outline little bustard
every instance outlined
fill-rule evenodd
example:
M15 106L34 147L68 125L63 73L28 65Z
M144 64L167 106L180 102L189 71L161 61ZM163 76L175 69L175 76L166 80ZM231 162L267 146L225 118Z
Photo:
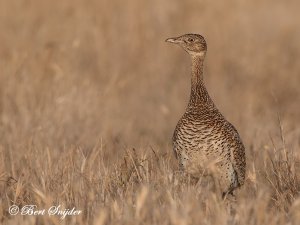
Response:
M190 99L186 111L176 126L173 136L173 150L179 162L179 167L187 173L195 177L199 177L202 175L212 175L218 183L223 195L232 194L233 190L243 185L245 178L245 171L246 163L244 146L238 133L234 126L226 120L216 107L209 95L203 81L203 65L207 49L206 41L201 35L195 34L186 34L179 37L169 38L165 41L180 45L191 57L192 64L191 87Z

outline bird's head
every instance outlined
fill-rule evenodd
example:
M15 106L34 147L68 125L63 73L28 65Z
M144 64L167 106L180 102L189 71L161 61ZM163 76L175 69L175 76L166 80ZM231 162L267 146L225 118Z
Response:
M207 49L207 45L205 40L204 37L198 34L185 34L183 35L178 37L170 38L166 39L166 42L168 42L180 45L182 48L192 56L200 56L204 57L206 53Z

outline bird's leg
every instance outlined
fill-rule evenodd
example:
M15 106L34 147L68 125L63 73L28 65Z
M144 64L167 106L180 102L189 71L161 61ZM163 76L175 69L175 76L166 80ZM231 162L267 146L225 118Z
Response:
M233 192L234 189L233 188L229 188L229 190L226 190L228 191L222 193L222 198L223 200L227 199L229 195L233 197L234 199L236 197Z

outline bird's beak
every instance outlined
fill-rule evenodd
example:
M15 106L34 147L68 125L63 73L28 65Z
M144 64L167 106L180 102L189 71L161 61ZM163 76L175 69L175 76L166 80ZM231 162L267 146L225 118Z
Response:
M178 44L181 43L181 39L180 41L179 39L175 37L176 38L169 38L165 40L166 42Z

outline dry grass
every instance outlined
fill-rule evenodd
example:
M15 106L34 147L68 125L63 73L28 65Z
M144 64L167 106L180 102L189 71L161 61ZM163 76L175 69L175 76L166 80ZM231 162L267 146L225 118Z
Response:
M231 0L220 4L209 1L137 1L89 1L75 0L58 1L2 0L0 4L0 157L0 224L11 224L183 224L297 224L300 220L300 131L299 127L300 117L299 61L300 55L300 22L298 1L291 1L287 4L281 1L245 1ZM164 43L165 38L189 32L196 32L204 35L208 43L208 52L205 71L205 81L213 99L225 116L238 128L247 148L247 181L237 194L237 202L231 204L232 211L209 187L201 187L178 173L170 142L174 126L184 110L189 94L189 60L182 50ZM11 204L19 205L36 204L40 210L55 205L83 210L82 214L61 220L57 217L39 216L9 216L8 209Z

